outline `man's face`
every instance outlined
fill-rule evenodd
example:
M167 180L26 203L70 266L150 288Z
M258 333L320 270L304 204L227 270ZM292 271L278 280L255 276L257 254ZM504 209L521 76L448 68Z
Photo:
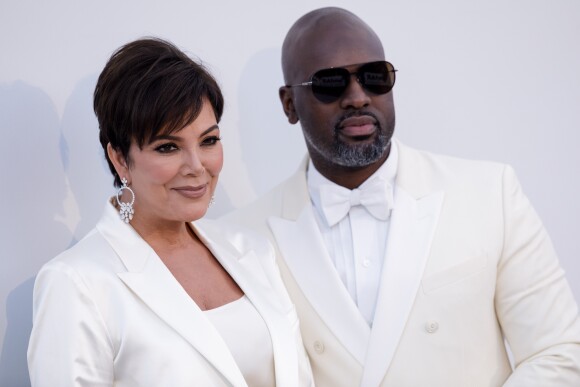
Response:
M392 92L380 95L365 90L353 75L346 90L335 102L322 102L316 98L310 86L286 88L286 92L291 97L297 120L301 123L302 129L311 158L318 169L330 169L336 171L345 168L358 168L384 161L394 131L395 117ZM293 84L309 81L313 73L321 69L333 67L343 67L354 73L362 64L385 59L380 41L372 38L364 28L345 30L345 28L330 26L319 32L312 31L310 39L297 50L288 79Z

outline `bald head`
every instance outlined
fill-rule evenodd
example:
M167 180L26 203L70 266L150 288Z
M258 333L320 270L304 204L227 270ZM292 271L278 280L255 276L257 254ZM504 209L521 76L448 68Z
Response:
M345 53L351 57L356 56L357 51L373 51L377 61L384 59L384 52L380 39L372 29L360 18L347 10L335 7L327 7L314 10L304 15L295 22L288 32L282 46L282 68L286 84L301 82L314 71L324 67L342 66L353 63L340 63L342 57L346 57Z

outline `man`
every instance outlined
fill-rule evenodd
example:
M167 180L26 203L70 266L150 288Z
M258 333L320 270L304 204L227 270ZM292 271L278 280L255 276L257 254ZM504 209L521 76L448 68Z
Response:
M265 233L276 247L281 274L296 306L305 343L318 386L468 387L481 386L580 386L580 324L577 307L549 239L539 219L520 188L512 169L501 164L461 160L414 150L393 139L395 120L392 89L396 70L386 61L381 41L371 28L352 13L338 8L322 8L304 15L290 28L282 48L282 65L286 85L279 92L284 111L292 125L300 121L309 155L296 174L254 204L227 217ZM505 341L514 356L511 368Z

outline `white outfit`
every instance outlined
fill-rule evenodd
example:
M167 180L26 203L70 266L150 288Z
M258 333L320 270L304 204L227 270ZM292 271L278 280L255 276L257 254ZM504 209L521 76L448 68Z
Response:
M104 215L94 229L78 243L43 266L36 279L34 292L33 327L28 350L29 371L33 387L106 386L126 387L151 386L189 387L194 386L247 386L241 371L221 335L173 276L154 251L130 226L121 221L114 207L107 203ZM214 222L205 220L192 223L192 228L238 285L255 308L268 329L274 358L276 386L311 386L311 371L302 344L296 312L282 284L271 245L265 240Z
M204 311L204 313L218 331L227 345L243 375L249 387L268 387L275 386L274 367L272 345L268 329L261 317L245 295L239 299L214 309Z
M370 327L343 282L328 251L312 206L306 181L308 160L303 163L297 173L251 205L226 217L227 222L237 221L267 235L275 246L282 277L298 311L304 341L318 387L515 387L580 387L580 323L578 308L550 240L539 218L521 189L514 172L510 167L496 163L464 160L432 154L407 147L397 142L399 154L394 191L394 200L373 323ZM509 343L516 368L510 366L504 340Z
M327 249L339 276L359 310L369 325L372 326L380 284L381 271L383 265L390 222L390 210L386 219L378 219L364 207L360 205L351 207L347 215L331 227L325 216L321 195L321 189L326 186L335 189L348 190L327 179L318 172L310 160L307 180L308 188L316 220ZM388 191L386 200L392 200L395 181L398 156L397 146L392 146L388 160L366 181L359 187L363 191L369 183L378 179L382 179Z

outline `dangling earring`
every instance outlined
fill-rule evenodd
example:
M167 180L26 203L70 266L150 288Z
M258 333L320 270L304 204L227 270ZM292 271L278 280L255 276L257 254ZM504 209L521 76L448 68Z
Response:
M117 196L116 196L118 204L120 208L119 212L121 220L128 224L132 219L134 214L134 210L133 206L135 199L135 195L133 191L127 184L127 179L124 177L121 179L122 185L117 192ZM130 202L124 203L120 201L120 197L124 190L128 190L132 195L132 199Z
M216 196L212 195L209 202L208 207L208 208L212 206L215 202L215 197Z

